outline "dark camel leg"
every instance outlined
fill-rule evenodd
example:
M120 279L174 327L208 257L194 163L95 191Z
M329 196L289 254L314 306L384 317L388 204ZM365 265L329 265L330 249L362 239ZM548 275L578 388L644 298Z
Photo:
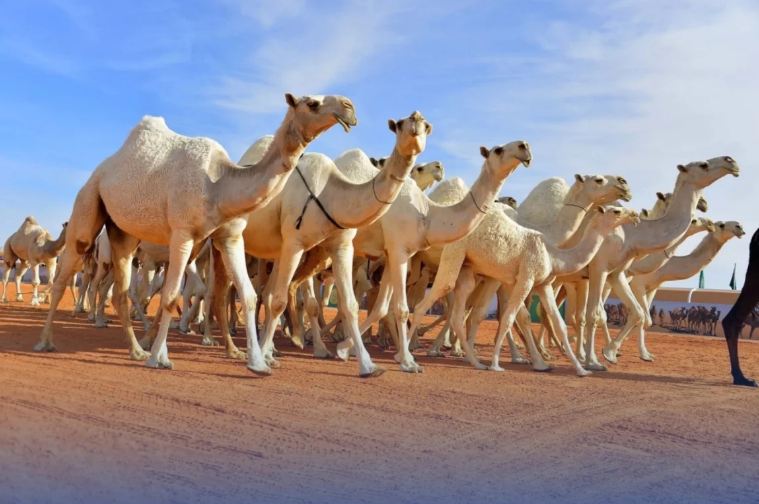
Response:
M745 321L759 301L759 228L753 235L750 245L749 263L743 288L736 302L722 322L728 349L733 383L737 385L757 387L757 382L745 376L740 367L738 352L738 340Z

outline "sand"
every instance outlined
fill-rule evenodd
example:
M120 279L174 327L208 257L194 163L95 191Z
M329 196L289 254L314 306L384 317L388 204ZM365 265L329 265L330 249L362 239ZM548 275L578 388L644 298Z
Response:
M72 317L68 298L55 326L58 352L44 355L32 352L47 310L13 302L0 309L0 503L240 502L329 503L566 502L601 503L628 502L759 502L759 391L730 386L725 343L715 338L651 334L649 348L657 356L654 364L638 360L635 344L626 344L621 361L608 372L577 379L566 360L558 360L552 373L535 373L525 366L507 364L505 373L475 371L456 358L429 359L416 352L426 372L415 376L400 372L390 353L371 346L372 356L389 371L376 380L358 379L356 362L320 361L279 339L282 366L269 378L254 377L242 363L225 358L221 349L199 346L199 337L170 333L169 346L175 371L156 371L129 360L120 328L94 329L83 316ZM759 376L759 344L741 341L744 370L749 376ZM479 352L488 359L495 325L487 321L479 331Z

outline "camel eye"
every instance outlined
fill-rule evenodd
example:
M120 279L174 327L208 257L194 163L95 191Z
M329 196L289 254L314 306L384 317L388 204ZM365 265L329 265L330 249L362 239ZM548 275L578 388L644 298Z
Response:
M503 147L499 147L501 146L497 147L492 151L495 153L495 154L500 156L503 152Z
M318 101L314 100L307 102L307 105L311 111L317 111L319 108L320 104Z
M704 170L708 169L708 164L709 163L703 162L699 164L700 168L704 169Z
M603 184L604 180L603 178L595 178L594 181L598 184L600 185Z
M422 168L421 166L417 168L417 171L421 173L423 170L423 166Z
M621 210L614 210L614 212L616 215L620 215L622 213Z
M735 163L735 161L730 156L726 156L724 159L726 162L731 163Z

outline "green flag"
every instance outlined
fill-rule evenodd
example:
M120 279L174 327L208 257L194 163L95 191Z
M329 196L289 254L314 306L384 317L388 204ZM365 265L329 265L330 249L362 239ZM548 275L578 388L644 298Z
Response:
M705 287L705 278L703 269L700 273L699 278L699 283L698 288L700 289L704 289Z
M737 290L736 273L736 265L734 262L734 268L729 285L732 290Z

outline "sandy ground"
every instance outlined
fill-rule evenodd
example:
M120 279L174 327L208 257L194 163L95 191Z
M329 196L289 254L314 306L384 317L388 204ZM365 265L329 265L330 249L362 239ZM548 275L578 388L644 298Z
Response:
M575 377L566 360L557 361L553 373L534 373L525 366L508 365L505 373L475 371L456 358L431 359L418 355L426 373L412 376L400 372L388 353L371 347L373 357L389 370L379 379L360 380L355 362L318 361L280 340L282 368L266 379L250 374L242 363L227 360L220 349L199 346L199 338L171 333L169 344L175 371L155 371L128 360L119 326L94 330L83 316L72 317L68 298L56 323L58 353L41 355L31 352L47 311L18 303L0 306L0 503L258 502L315 503L577 502L590 503L639 502L686 503L759 502L759 391L730 387L724 342L713 338L650 334L650 349L658 358L652 365L636 359L635 345L627 345L620 363L610 371L582 379ZM743 369L750 375L759 376L759 343L742 342ZM480 332L480 351L487 360L495 323L486 322Z

